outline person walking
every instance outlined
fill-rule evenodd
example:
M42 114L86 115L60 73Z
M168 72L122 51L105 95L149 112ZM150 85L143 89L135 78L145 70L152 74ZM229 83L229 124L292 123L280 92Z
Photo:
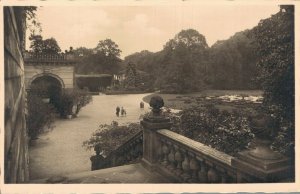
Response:
M141 100L140 104L140 108L144 108L144 104Z
M121 110L121 114L122 116L126 116L126 111L122 106Z
M118 105L116 108L116 116L119 117L120 109L120 107Z

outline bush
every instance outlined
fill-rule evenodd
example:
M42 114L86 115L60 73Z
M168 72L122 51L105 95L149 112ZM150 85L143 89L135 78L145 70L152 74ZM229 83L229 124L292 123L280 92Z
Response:
M92 101L92 96L89 94L88 94L87 90L81 90L75 89L71 91L64 91L61 97L59 109L60 113L62 117L66 117L68 115L73 115L73 116L78 114L81 108L88 104L88 103Z
M171 119L178 125L174 125L171 130L194 140L195 140L231 155L233 155L242 150L247 148L254 135L251 133L248 119L241 112L235 111L231 112L225 111L220 111L213 106L210 105L203 108L196 107L187 109L182 111L179 122L175 120L178 119L178 115Z
M52 128L55 116L55 111L54 107L50 104L47 104L42 101L42 98L37 95L35 95L28 93L27 99L28 107L27 126L28 130L28 134L31 140L33 140L37 138L39 134L40 134L46 130Z
M140 124L136 123L131 123L127 125L121 126L118 125L118 122L114 121L110 125L104 124L105 125L100 125L98 129L94 132L91 138L83 143L83 147L84 147L89 150L93 148L96 151L101 152L99 153L105 157L107 156L113 151L121 145L130 137L134 134L135 134L142 129L141 128Z

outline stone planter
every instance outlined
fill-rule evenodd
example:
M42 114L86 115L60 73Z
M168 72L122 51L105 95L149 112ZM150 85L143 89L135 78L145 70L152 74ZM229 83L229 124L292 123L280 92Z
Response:
M72 119L73 115L67 115L67 117L66 115L67 119Z
M279 159L283 157L282 155L278 153L271 150L270 146L272 143L272 135L276 129L275 130L274 122L273 118L269 116L263 115L258 115L260 116L253 117L251 123L252 133L256 135L255 136L254 142L255 141L256 148L252 150L249 154L257 158L271 160Z
M287 178L291 178L292 174L292 168L291 164L290 159L286 157L281 154L274 151L269 147L272 142L272 139L275 134L276 130L273 118L267 115L260 114L252 118L250 123L252 131L255 135L255 149L243 151L238 153L236 157L232 159L232 166L237 169L237 182L241 183L244 182L278 182Z
M41 100L45 103L49 103L50 102L50 98L44 98Z

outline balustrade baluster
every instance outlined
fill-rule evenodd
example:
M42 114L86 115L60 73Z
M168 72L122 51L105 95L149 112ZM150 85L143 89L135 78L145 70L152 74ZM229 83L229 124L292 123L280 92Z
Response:
M172 144L171 141L169 146L170 152L168 156L169 165L167 167L172 173L176 168L175 153L175 149Z
M177 165L175 173L178 177L179 176L181 175L183 171L182 169L182 165L183 157L181 152L180 151L179 147L175 145L175 160L177 163Z
M163 156L164 160L163 158L163 163L161 163L165 166L167 166L169 164L168 159L168 155L170 151L167 145L167 142L163 142L162 150Z
M226 171L225 172L221 174L221 182L224 183L228 183L229 181L229 177Z
M138 147L138 150L139 158L142 158L143 154L143 144L142 143L143 142L139 143L137 147Z
M134 144L132 150L133 148L134 157L135 159L139 159L139 146L138 148L139 144Z
M135 150L133 146L134 145L130 145L130 153L131 159L133 162L136 158L136 155Z
M201 161L200 159L200 170L198 174L199 179L200 183L207 183L208 179L207 178L207 165L206 165L204 160Z
M197 160L195 155L193 154L191 159L190 162L190 168L192 172L191 173L192 175L190 176L192 176L189 182L194 183L198 182L198 172L200 168L200 166L198 160Z
M164 153L163 155L162 150L164 143L164 141L161 137L159 143L160 143L159 150L160 150L159 155L159 161L162 165L163 164L164 158Z
M190 159L187 151L185 151L181 152L185 154L183 154L184 156L184 161L182 163L183 174L181 175L183 179L184 182L189 182L187 181L191 178L190 163Z
M208 174L207 172L208 182L211 183L218 183L220 180L220 178L216 170L214 165L212 165L209 169Z

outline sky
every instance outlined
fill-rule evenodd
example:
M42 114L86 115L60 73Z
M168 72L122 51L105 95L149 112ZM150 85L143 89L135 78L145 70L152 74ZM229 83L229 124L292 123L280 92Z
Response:
M62 51L67 50L71 46L75 48L81 47L94 48L100 40L111 39L118 44L122 51L121 58L133 53L148 50L154 52L161 50L167 41L171 39L182 30L191 28L197 30L200 34L204 35L209 46L213 44L218 40L224 40L238 32L246 29L250 29L258 24L261 19L267 18L279 11L279 6L273 5L191 5L184 6L176 5L171 6L163 5L155 6L151 5L143 6L49 6L39 7L37 13L37 17L42 27L42 35L44 39L52 37L56 39ZM29 44L27 40L27 48Z

